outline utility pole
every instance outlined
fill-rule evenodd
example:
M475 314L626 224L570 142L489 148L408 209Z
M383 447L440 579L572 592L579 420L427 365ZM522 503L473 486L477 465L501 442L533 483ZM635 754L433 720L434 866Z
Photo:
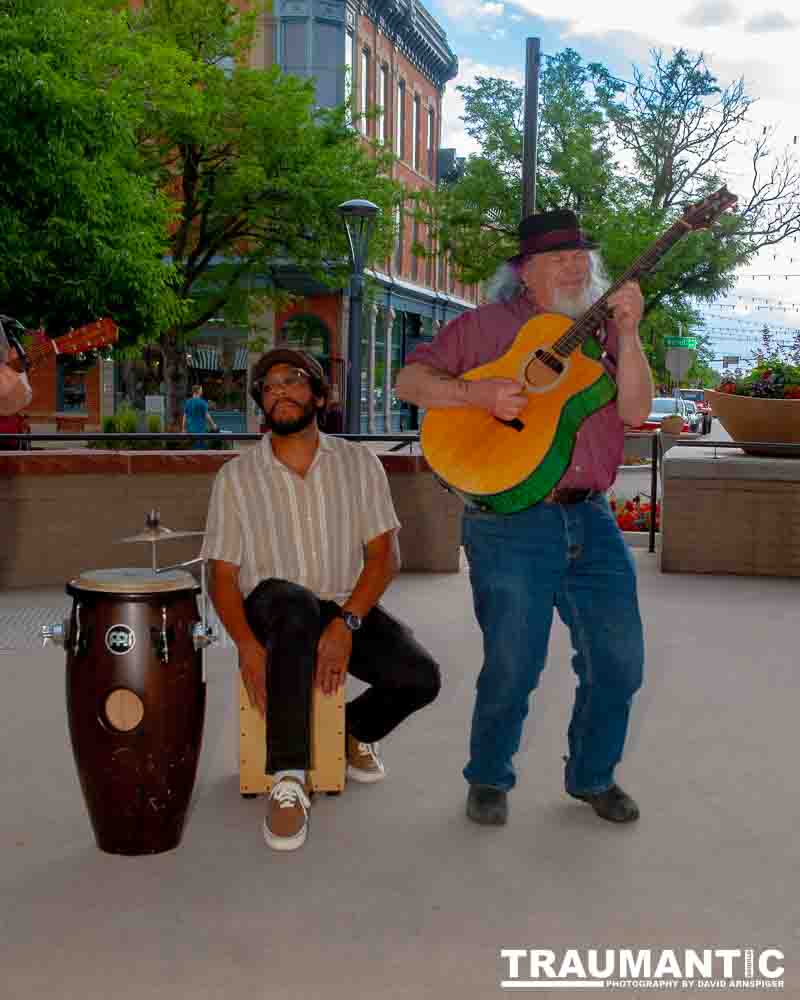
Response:
M540 65L540 38L527 38L526 44L525 104L524 109L522 183L522 218L535 212L536 202L536 178L538 131L538 96Z

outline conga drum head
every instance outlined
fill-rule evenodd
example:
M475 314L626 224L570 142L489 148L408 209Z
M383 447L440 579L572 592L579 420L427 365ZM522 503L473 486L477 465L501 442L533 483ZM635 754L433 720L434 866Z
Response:
M97 593L127 595L148 594L156 595L179 591L192 590L199 591L199 585L191 574L183 570L170 570L158 573L149 568L137 567L102 569L85 571L69 583L67 590L71 593L73 589Z
M67 645L67 701L70 734L81 783L98 845L107 852L122 854L158 853L175 847L180 839L196 773L204 718L205 689L200 652L194 648L193 631L199 620L196 596L200 588L192 574L178 569L158 573L149 568L96 569L81 573L66 586L73 600Z

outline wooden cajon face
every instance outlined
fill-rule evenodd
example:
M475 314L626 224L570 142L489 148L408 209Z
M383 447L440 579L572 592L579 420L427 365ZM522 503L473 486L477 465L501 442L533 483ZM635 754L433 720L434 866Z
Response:
M325 695L315 687L313 693L312 724L312 767L308 776L313 790L339 792L345 787L345 689L343 684L334 695ZM244 686L239 677L240 725L240 793L245 794L264 793L269 791L273 782L270 775L265 774L266 742L266 722L257 710L251 707Z

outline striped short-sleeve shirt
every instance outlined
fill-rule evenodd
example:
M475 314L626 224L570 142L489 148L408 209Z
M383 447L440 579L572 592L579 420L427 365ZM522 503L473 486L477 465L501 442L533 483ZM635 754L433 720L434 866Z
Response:
M259 444L221 467L212 489L202 553L204 558L225 561L239 566L239 586L244 598L264 579L278 578L302 585L323 599L345 601L350 595L363 567L363 546L378 536L400 526L392 501L387 477L379 458L364 445L320 434L318 451L305 477L301 477L275 458L269 433Z

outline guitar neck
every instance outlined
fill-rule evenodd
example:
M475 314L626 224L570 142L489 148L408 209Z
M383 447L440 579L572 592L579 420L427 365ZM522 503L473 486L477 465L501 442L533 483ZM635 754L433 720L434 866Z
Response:
M641 275L648 272L669 249L692 228L682 218L672 225L665 233L631 264L621 277L572 325L554 345L555 352L562 357L566 357L582 344L588 337L595 333L609 317L608 299L628 281L635 280Z

